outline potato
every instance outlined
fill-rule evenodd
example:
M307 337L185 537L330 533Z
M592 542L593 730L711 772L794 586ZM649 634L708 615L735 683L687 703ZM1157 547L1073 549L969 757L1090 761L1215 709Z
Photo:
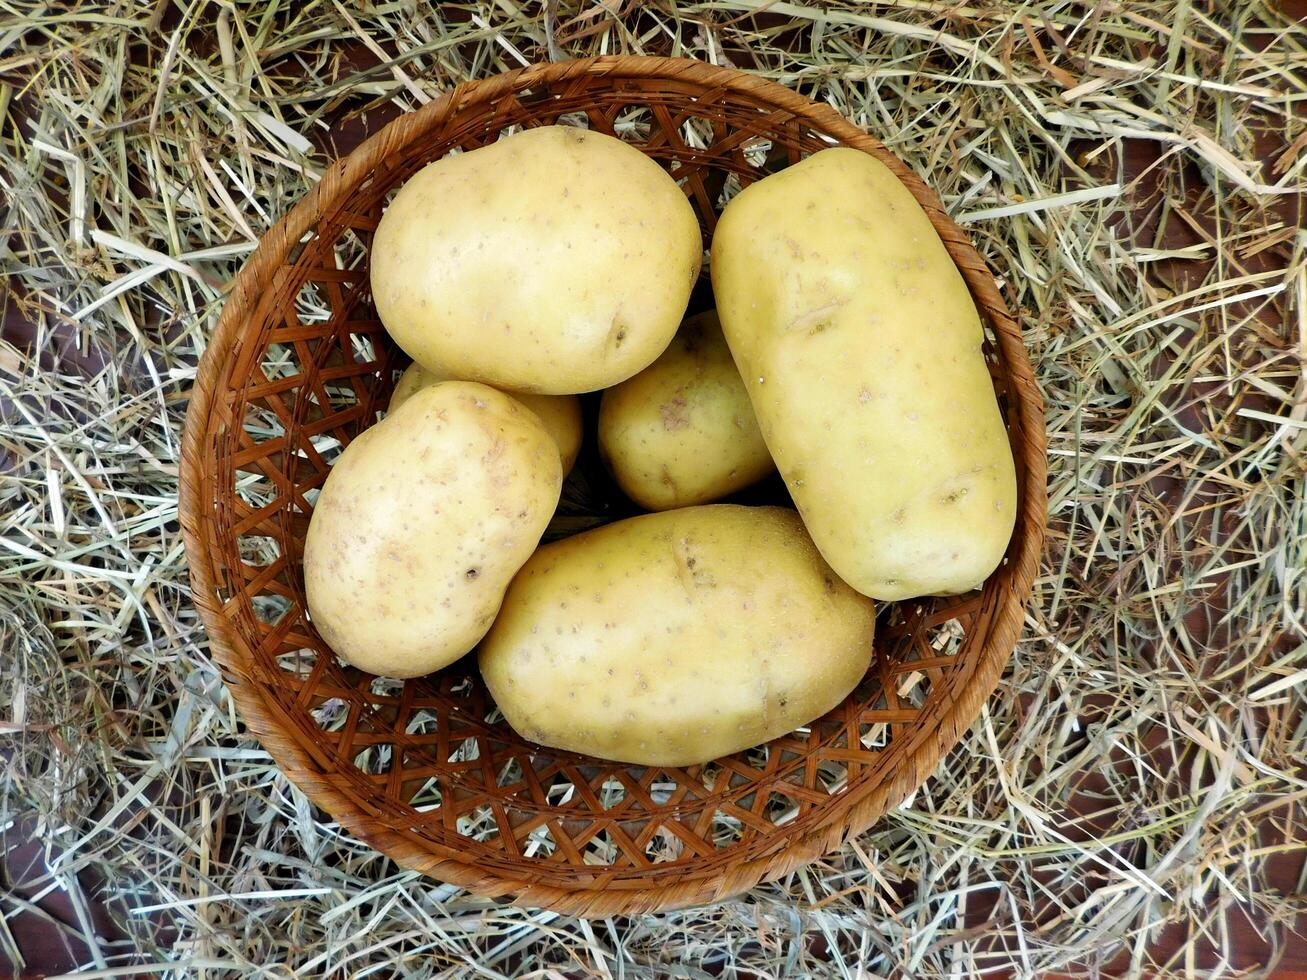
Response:
M874 627L874 604L842 583L816 552L797 514L788 509L717 504L635 517L541 547L514 579L497 620L478 651L481 671L500 710L518 734L546 745L637 765L690 766L775 738L829 711L854 688L869 667Z
M669 175L654 161L620 139L574 127L532 128L476 150L440 159L420 171L401 188L378 225L371 253L371 285L379 317L401 348L426 367L508 389L550 394L576 393L608 387L638 372L662 353L679 325L702 262L702 237L693 208Z
M312 623L326 643L346 661L370 673L402 678L427 674L465 655L486 632L499 608L508 583L535 548L558 503L562 479L558 451L538 417L508 396L481 384L453 381L419 389L394 413L353 440L331 470L316 503L304 545L304 583Z
M727 207L714 233L711 270L719 317L769 448L818 549L844 581L866 595L889 601L927 594L959 594L980 585L1000 562L1014 527L1016 492L1013 458L981 350L982 325L965 283L925 213L891 171L867 153L832 147L744 189Z
M634 377L604 392L599 415L599 448L620 486L634 501L649 510L661 510L710 502L756 482L774 469L743 384L713 311L686 320L673 342L653 364Z
M559 448L563 475L569 473L576 460L582 440L582 413L579 399L575 396L549 396L510 392L514 398L537 415ZM396 385L388 409L392 413L420 389L443 381L452 380L445 372L433 371L414 362L403 372Z

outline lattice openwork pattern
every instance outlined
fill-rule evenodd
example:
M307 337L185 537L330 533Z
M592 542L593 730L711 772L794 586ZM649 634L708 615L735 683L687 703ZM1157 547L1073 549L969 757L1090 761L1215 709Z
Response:
M197 380L183 451L183 521L197 604L245 720L301 789L353 831L404 864L484 892L587 915L670 907L726 895L812 859L869 823L915 788L974 717L1012 649L1043 533L1043 416L1019 334L985 266L927 189L883 147L824 107L741 73L672 59L610 58L532 68L467 86L397 122L328 170L319 186L270 233L238 279ZM624 766L547 749L520 738L502 721L469 660L430 677L400 684L344 667L317 636L306 615L300 570L302 541L319 488L344 445L383 414L401 356L388 341L368 295L368 247L388 196L417 169L444 155L476 148L518 128L555 123L581 125L626 139L666 166L696 207L707 239L724 204L741 186L825 146L841 143L864 149L891 165L930 213L986 316L986 354L1012 437L1022 492L1018 528L1005 563L980 592L957 598L908 602L883 609L873 668L856 691L826 717L766 745L703 765L679 769Z

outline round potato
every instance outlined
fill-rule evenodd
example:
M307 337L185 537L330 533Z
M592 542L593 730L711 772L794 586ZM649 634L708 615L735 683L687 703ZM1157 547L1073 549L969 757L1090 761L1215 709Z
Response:
M565 476L574 465L582 443L582 413L579 399L575 396L551 396L526 393L508 393L514 398L537 415L558 447L561 459L562 472ZM414 362L403 372L390 399L389 411L393 413L419 389L451 379L447 373L434 371Z
M500 709L515 731L542 744L632 764L677 766L700 763L775 738L827 712L854 688L869 667L874 626L874 604L842 583L819 556L796 513L787 509L719 504L638 516L541 547L514 579L497 620L479 649L480 670Z
M562 479L557 449L538 417L508 396L481 384L451 381L420 389L391 415L353 440L330 471L314 508L304 546L303 575L311 621L326 643L346 661L370 673L402 678L430 673L467 653L485 633L498 610L509 581L534 550L558 502Z
M708 503L756 482L775 468L755 419L749 397L724 338L715 313L709 312L687 319L670 345L654 363L632 378L604 392L599 415L599 448L621 488L637 503L652 511Z
M981 350L982 326L967 286L925 212L890 170L865 152L833 147L745 188L726 208L714 234L711 269L718 314L769 448L814 541L829 564L854 588L879 600L965 592L980 585L1002 560L1015 522L1016 484L1010 445Z
M578 393L607 387L637 373L660 354L676 331L702 263L702 237L693 208L671 177L649 157L619 139L576 127L551 126L530 129L481 148L435 161L403 185L378 225L371 252L371 283L378 315L398 344L423 366L508 389L549 394Z

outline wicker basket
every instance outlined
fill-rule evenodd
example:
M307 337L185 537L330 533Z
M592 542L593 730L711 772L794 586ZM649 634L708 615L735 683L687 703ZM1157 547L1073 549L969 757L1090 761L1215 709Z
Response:
M466 85L398 120L327 170L317 187L268 233L237 279L196 378L182 448L181 515L195 601L245 722L298 787L349 830L404 865L488 895L581 915L631 913L708 902L782 875L838 846L916 789L978 713L1014 647L1040 554L1045 514L1045 458L1041 402L1019 332L983 262L923 183L885 148L828 108L747 74L679 59L613 57L536 66ZM630 767L542 748L519 737L497 716L470 660L402 685L345 668L332 656L305 617L300 555L313 500L341 446L379 417L403 361L378 322L368 294L367 247L389 193L428 161L493 141L506 129L562 120L630 139L680 180L709 234L724 193L820 148L839 143L865 150L891 167L926 210L968 283L987 324L986 352L1016 455L1020 494L1017 530L1003 565L978 593L885 607L872 671L849 699L812 725L748 752L680 770Z

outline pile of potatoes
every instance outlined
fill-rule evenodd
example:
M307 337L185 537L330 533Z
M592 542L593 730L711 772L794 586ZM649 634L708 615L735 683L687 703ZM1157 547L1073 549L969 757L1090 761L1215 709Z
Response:
M523 736L545 745L640 765L692 765L775 738L828 712L855 688L871 662L876 601L977 588L1002 560L1015 519L1015 467L982 352L982 326L967 288L925 213L885 165L859 150L830 148L744 188L721 213L710 247L714 310L685 317L704 260L700 227L686 196L658 163L617 138L558 125L529 130L428 165L401 188L375 231L370 283L379 317L413 363L398 382L387 416L349 443L320 491L305 541L303 571L311 622L341 659L371 673L406 679L436 671L476 649L481 672L504 718ZM599 391L598 451L622 491L647 513L540 546L583 440L580 393ZM778 470L795 508L716 503Z

